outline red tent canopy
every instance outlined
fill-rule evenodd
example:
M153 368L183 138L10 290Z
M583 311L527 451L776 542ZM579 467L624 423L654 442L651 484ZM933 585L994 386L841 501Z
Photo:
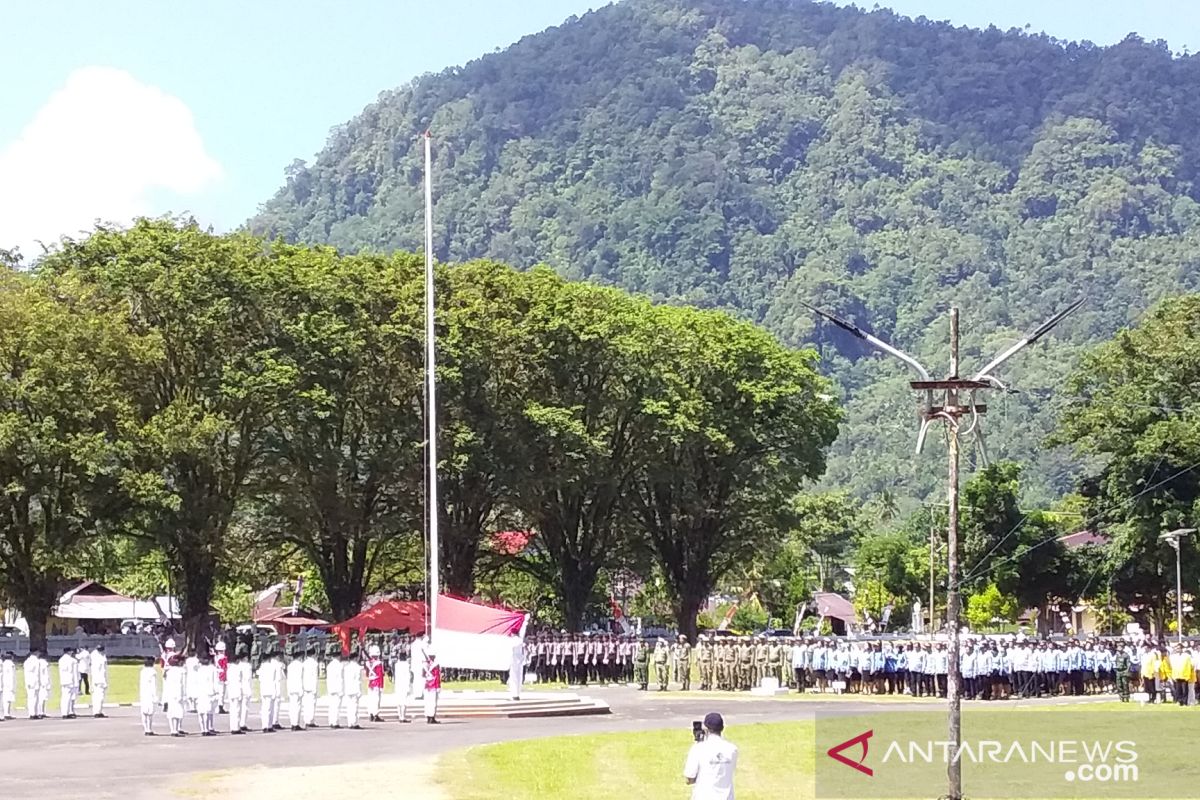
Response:
M344 650L348 650L351 633L357 631L361 636L368 631L390 632L395 631L406 631L415 637L425 633L427 626L427 605L423 602L411 601L383 600L362 611L357 615L340 623L330 626L330 630L340 637Z

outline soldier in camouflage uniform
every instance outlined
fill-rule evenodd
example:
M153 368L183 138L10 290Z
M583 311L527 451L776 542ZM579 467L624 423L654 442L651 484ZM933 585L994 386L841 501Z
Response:
M648 690L649 674L650 653L645 639L639 639L636 643L633 658L635 681L638 685L639 690L644 691Z
M669 664L670 652L670 648L665 639L660 637L656 643L654 651L654 658L656 678L658 685L660 691L667 691L670 678Z
M754 653L752 645L747 641L743 640L737 647L737 671L735 687L740 690L748 690L752 684Z
M787 686L783 673L783 649L782 645L778 639L773 639L768 646L767 653L767 657L766 676L774 678L779 681L780 686Z
M713 659L714 655L711 643L706 637L700 636L696 646L696 655L699 671L700 691L707 691L713 688Z
M676 679L680 684L683 691L690 691L690 684L692 660L692 647L686 636L681 634L675 647L673 668Z
M753 668L751 680L751 688L761 685L761 680L767 673L768 668L769 648L765 640L760 639L753 649L754 654L753 659Z
M1119 646L1114 657L1114 667L1116 687L1120 702L1129 702L1130 696L1129 674L1131 661L1128 651L1124 646Z

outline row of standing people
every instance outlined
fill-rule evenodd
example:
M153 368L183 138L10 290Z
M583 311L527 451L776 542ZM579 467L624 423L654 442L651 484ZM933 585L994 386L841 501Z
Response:
M75 719L79 716L77 706L82 688L90 691L90 712L92 717L103 718L109 681L107 656L103 644L90 651L67 648L57 662L57 680L59 688L59 716L64 719ZM22 662L20 672L26 695L26 714L29 719L45 719L53 687L49 659L44 651L37 651L28 655ZM10 651L0 657L0 722L13 718L18 674L15 655ZM84 682L84 674L89 674L90 681Z
M231 659L224 659L224 642L216 644L217 659L199 656L199 668L188 670L186 658L174 651L163 653L161 687L155 661L148 659L141 672L139 698L144 734L154 736L153 721L160 706L165 710L171 736L184 736L183 721L188 712L196 713L201 735L216 736L215 715L227 711L229 734L249 733L249 715L256 688L259 705L259 729L266 734L284 729L280 716L286 708L288 726L293 732L318 727L318 703L324 707L326 723L331 728L361 729L360 716L364 698L369 721L381 722L386 667L377 644L343 657L338 646L321 664L314 646L286 654L268 650L255 671L247 653L240 647ZM440 667L432 647L423 646L416 650L420 663L392 665L397 679L394 694L399 722L409 723L408 705L420 700L427 723L437 723L437 702L441 687ZM324 692L319 691L324 677Z

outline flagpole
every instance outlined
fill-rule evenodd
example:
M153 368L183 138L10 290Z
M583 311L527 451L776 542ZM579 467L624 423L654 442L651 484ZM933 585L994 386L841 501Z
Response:
M427 511L429 523L429 591L428 595L429 613L428 637L432 642L437 623L437 600L440 590L439 560L437 465L437 414L435 370L434 267L432 216L431 134L428 129L424 135L424 154L425 164L424 187L425 217L425 332L426 346L425 363L426 371L428 480Z

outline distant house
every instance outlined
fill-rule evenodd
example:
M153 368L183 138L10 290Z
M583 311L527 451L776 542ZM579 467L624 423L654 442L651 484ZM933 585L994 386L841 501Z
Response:
M161 596L143 600L124 595L97 582L88 580L78 584L61 595L51 614L47 628L48 633L54 635L75 633L80 628L87 634L119 633L123 620L161 621L180 618L177 600L166 596Z
M252 622L257 625L269 625L280 635L293 634L303 629L324 626L329 623L313 610L299 605L293 591L293 603L289 604L284 601L285 593L292 591L292 584L285 582L267 588L256 595L252 613Z

